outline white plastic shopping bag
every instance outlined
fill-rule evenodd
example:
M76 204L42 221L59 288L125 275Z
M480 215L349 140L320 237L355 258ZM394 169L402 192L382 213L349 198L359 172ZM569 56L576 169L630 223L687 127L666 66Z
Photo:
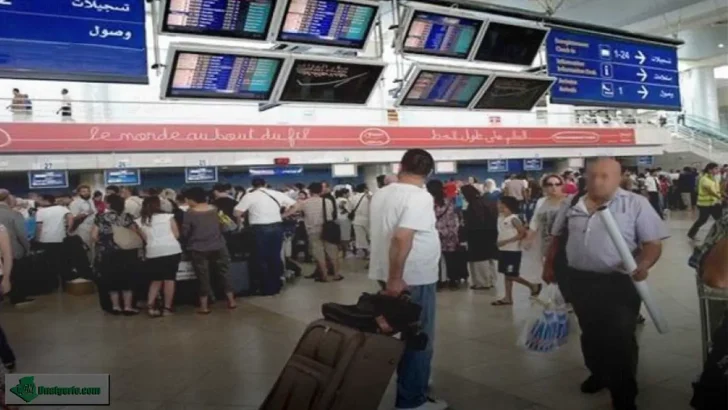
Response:
M570 328L570 323L568 309L559 289L557 285L551 284L545 287L537 299L533 300L534 312L532 317L527 320L518 340L518 344L532 351L545 352L553 351L567 342Z

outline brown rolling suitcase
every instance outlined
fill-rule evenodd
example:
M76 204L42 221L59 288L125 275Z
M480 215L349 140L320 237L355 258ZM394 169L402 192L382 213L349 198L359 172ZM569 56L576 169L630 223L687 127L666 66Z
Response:
M294 352L262 406L259 410L376 410L382 398L404 350L404 344L401 340L388 336L363 332L325 320L319 320L310 324L305 331Z

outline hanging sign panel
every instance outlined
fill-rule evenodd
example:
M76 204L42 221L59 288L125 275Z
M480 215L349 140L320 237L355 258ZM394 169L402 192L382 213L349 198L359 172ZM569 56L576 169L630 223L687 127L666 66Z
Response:
M504 159L500 159L498 160L488 160L487 163L488 172L508 172L508 160Z
M470 105L474 98L491 76L490 74L481 70L456 70L449 68L430 66L418 66L409 78L403 92L395 103L395 106L421 107L458 108L466 109Z
M523 162L523 167L524 171L539 171L543 170L543 159L541 158L530 158L528 159L524 159Z
M78 0L55 1L0 0L0 78L96 82L148 84L145 20L145 1L109 0L98 1Z
M441 57L467 59L470 54L476 39L484 23L482 19L469 18L459 15L466 13L455 10L448 10L448 14L437 13L424 10L417 10L411 9L408 19L407 29L400 40L399 49L406 53L420 54Z
M185 170L185 183L214 183L218 182L218 171L217 167L208 167L203 166L199 167L187 167Z
M140 173L139 169L116 169L112 170L105 170L104 174L105 176L105 185L117 185L132 186L141 184L141 180Z
M555 103L578 105L616 106L673 110L681 110L677 51L675 47L618 38L592 33L566 30L561 28L552 28L547 40L548 73L558 79L551 91L551 100Z

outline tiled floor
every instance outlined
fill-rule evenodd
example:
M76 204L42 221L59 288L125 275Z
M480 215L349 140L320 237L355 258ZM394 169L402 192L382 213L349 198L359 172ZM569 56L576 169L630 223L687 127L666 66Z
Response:
M113 409L146 410L208 410L257 409L288 357L307 322L319 317L319 306L326 301L353 302L361 292L375 288L353 261L344 282L323 284L301 279L276 297L245 299L236 311L228 312L220 306L209 316L195 316L190 308L181 308L177 316L161 319L112 317L99 312L95 297L47 296L22 309L3 307L0 319L19 358L19 373L111 373ZM609 408L609 395L583 396L577 386L588 375L582 364L577 334L558 352L546 354L527 352L515 345L522 322L529 312L526 290L518 288L516 307L491 307L497 292L445 291L439 294L434 379L435 393L449 402L454 410L531 410L584 410ZM672 333L660 336L649 321L639 334L641 347L639 408L665 410L689 409L690 383L700 369L699 323L694 278L686 263L690 247L684 236L690 223L686 215L676 215L669 225L673 237L666 242L662 259L652 273L649 285L670 323ZM530 256L524 267L525 276L535 279L541 274L535 258ZM380 409L392 409L393 397L391 388Z

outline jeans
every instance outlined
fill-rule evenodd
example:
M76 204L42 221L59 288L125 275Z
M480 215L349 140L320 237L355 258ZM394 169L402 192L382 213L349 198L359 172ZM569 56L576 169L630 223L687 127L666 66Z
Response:
M570 299L582 331L581 344L585 364L592 374L605 383L611 394L614 408L618 410L634 410L634 402L638 392L636 377L638 361L638 346L635 334L641 301L629 276L621 273L606 274L571 270L568 274L570 285L573 291Z
M254 252L251 256L252 268L252 272L255 276L253 281L258 283L261 296L274 295L280 292L282 285L281 278L284 272L284 267L281 255L283 240L283 232L281 222L276 224L256 225L251 226L254 236Z
M421 351L405 350L398 366L396 408L406 409L419 407L427 401L428 384L431 372L431 363L433 356L433 352L436 300L436 289L437 285L434 283L429 285L413 286L409 288L412 302L419 304L422 308L420 320L423 332L429 337L427 348Z
M722 217L722 206L720 204L712 206L698 206L698 218L695 222L690 229L688 233L688 237L694 238L702 226L707 222L710 217L717 221Z

